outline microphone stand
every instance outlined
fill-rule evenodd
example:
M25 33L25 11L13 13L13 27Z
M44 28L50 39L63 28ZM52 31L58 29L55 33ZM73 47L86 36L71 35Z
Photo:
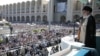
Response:
M75 38L75 18L74 20L73 31L73 35L74 41L76 41Z

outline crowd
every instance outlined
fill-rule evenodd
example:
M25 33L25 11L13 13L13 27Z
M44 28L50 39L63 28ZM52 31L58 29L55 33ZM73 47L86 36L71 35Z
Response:
M17 35L13 36L5 37L3 42L1 43L0 44L0 51L1 55L0 56L2 56L2 53L6 53L6 56L48 56L48 52L49 52L47 49L47 47L53 46L52 49L53 50L51 54L57 52L58 52L58 47L61 47L57 45L61 42L61 38L67 35L72 34L72 30L71 28L67 29L66 27L59 27L58 25L56 30L55 26L52 26L52 29L49 31L47 27L49 26L45 25L33 25L29 26L25 25L13 25L15 31L16 30L20 30L16 33L15 34ZM22 30L24 31L21 31Z

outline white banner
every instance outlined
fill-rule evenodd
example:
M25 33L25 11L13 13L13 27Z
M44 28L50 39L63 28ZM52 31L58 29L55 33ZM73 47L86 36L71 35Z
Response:
M57 3L57 12L66 12L67 9L66 8L67 6L65 2L60 2L62 3Z

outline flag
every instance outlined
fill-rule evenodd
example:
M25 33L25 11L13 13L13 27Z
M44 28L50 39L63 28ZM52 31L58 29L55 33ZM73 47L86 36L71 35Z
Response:
M96 4L100 5L100 0L96 0Z
M88 0L79 0L81 3L86 4L88 3Z
M3 38L0 37L0 43L2 43L3 42Z

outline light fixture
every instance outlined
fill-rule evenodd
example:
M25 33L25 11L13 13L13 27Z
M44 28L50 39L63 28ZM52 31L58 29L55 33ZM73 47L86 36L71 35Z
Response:
M34 1L37 2L37 0Z
M46 0L48 2L51 0Z
M91 0L88 0L89 3L91 3Z

